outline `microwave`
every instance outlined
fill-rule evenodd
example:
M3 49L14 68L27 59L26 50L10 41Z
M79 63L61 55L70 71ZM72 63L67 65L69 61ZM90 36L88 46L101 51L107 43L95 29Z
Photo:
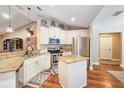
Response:
M60 39L58 38L49 38L49 44L60 44Z

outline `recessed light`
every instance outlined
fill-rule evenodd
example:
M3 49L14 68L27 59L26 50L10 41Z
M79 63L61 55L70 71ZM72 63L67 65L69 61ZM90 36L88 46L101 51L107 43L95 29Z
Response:
M71 19L72 23L73 22L76 20L73 16Z
M3 17L9 19L10 18L8 14L3 14Z

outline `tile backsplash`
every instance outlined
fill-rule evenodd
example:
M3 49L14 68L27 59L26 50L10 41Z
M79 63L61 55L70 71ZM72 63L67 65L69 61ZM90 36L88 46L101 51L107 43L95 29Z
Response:
M44 44L40 45L40 50L44 50L50 47L53 48L61 49L60 48L61 46L64 50L67 49L72 49L72 45L65 45L67 44L59 45L51 45Z

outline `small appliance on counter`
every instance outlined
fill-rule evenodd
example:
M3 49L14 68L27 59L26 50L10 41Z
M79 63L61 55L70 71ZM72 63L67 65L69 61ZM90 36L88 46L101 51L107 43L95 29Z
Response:
M23 40L20 38L10 38L12 39L7 39L3 41L3 50L6 51L13 52L11 51L23 50Z

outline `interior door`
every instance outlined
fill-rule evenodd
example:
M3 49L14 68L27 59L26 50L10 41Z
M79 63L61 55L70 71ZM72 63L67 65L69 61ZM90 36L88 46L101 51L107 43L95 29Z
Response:
M100 59L112 59L112 35L100 35Z

